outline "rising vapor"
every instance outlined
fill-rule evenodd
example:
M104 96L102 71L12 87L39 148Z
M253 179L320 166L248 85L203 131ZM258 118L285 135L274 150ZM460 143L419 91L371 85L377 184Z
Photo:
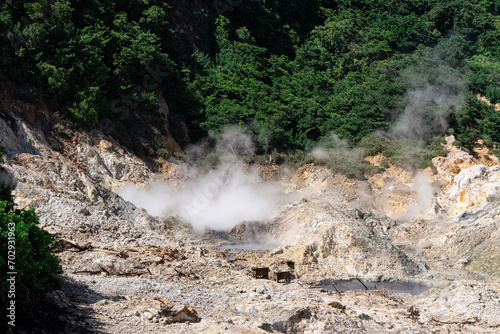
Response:
M263 182L260 177L257 168L251 168L242 163L238 157L241 154L253 154L254 150L251 138L240 131L233 129L229 129L216 138L217 143L215 151L220 153L220 165L206 173L201 172L207 168L200 168L191 173L194 177L181 189L176 189L164 182L151 185L149 189L137 189L132 183L125 186L118 194L128 201L147 210L149 214L162 217L177 216L183 220L190 223L195 231L203 233L206 229L219 230L227 230L243 222L264 220L277 206L283 203L280 185L270 182ZM192 147L188 150L189 154L200 156L207 150L206 144L200 146Z

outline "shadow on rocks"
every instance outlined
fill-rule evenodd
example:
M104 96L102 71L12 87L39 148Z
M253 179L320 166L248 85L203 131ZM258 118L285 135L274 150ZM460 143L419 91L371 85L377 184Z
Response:
M59 334L88 334L86 333L105 334L102 330L103 324L95 319L92 309L88 307L91 303L107 297L100 296L93 291L67 277L63 276L62 289L48 293L43 296L35 296L31 295L18 299L16 310L16 326L11 328L13 333ZM83 297L86 295L90 297Z

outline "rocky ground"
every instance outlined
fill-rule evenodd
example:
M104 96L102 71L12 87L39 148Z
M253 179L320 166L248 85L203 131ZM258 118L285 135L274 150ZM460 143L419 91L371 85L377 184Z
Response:
M245 223L225 232L194 233L190 225L175 217L153 217L115 193L130 181L142 187L162 179L177 188L193 176L186 165L163 161L145 162L100 132L65 134L43 131L19 112L23 105L6 105L4 101L0 116L0 134L7 156L0 168L0 181L14 185L17 202L21 208L34 208L40 216L40 226L62 240L58 253L64 270L62 291L51 293L41 302L40 314L26 330L41 333L406 333L497 333L500 329L500 234L498 224L500 216L500 166L493 156L485 162L455 148L450 137L446 146L450 154L434 159L435 171L411 172L392 167L363 181L347 179L320 166L306 165L293 172L280 173L278 166L260 166L263 176L281 185L283 194L295 195L262 221ZM430 288L421 294L395 293L373 287L368 281L398 281L422 283ZM253 278L251 267L267 266L274 272L292 270L291 283ZM359 290L334 292L335 280L360 278ZM261 250L224 249L223 244L261 242ZM380 163L384 158L374 157L372 163Z

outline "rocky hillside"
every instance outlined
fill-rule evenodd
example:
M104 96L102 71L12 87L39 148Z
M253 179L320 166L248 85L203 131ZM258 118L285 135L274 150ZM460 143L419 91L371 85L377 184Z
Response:
M56 235L62 241L58 253L64 269L63 290L47 295L46 317L39 317L28 330L41 329L52 333L56 324L65 326L66 333L267 333L439 333L443 332L496 333L500 324L500 167L495 157L478 159L454 147L452 137L447 137L448 156L433 159L434 170L406 171L393 166L362 181L348 179L321 166L305 165L294 171L282 171L276 166L258 166L263 180L279 185L286 202L260 221L243 223L227 231L194 232L190 224L179 216L156 217L120 197L117 192L130 182L145 188L162 180L179 190L196 175L187 165L159 160L143 160L121 146L110 137L97 131L86 133L58 133L40 124L50 124L50 116L40 108L4 98L0 111L0 138L6 149L6 160L0 167L0 181L13 185L18 205L23 208L35 208L42 228ZM417 295L376 289L368 281L393 281L424 284L429 290ZM293 267L291 282L281 283L252 277L251 267L270 267L273 273ZM329 282L359 277L359 290L334 292ZM229 244L243 244L243 250ZM377 156L370 161L377 165ZM362 281L370 290L363 290Z

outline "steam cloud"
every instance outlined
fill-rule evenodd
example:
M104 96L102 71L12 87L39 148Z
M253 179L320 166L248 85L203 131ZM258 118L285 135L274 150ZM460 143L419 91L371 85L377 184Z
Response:
M176 215L192 224L194 229L201 232L206 229L227 230L245 221L252 221L265 219L271 211L279 205L281 191L278 185L261 181L258 171L244 166L239 157L254 155L255 149L251 137L242 133L240 129L232 128L223 133L185 151L190 161L199 161L207 158L207 152L218 157L219 167L203 174L204 166L194 170L194 177L182 190L176 189L167 183L159 183L151 186L149 190L138 190L131 183L119 192L122 197L147 210L150 214L158 216L169 216ZM432 135L441 134L448 129L448 116L451 109L460 107L464 104L466 87L465 81L450 67L443 61L454 49L445 45L424 52L413 60L413 65L402 74L408 84L408 88L403 100L404 105L393 127L389 131L379 133L393 139L409 139L412 141L395 141L402 145L423 145ZM335 170L355 177L364 175L363 154L362 149L350 148L347 143L333 134L310 151L317 161L325 163ZM410 219L421 214L430 207L433 196L433 189L428 179L421 174L417 174L413 187L417 196L415 204L409 207L403 219Z
M398 146L398 151L411 153L417 148L424 148L427 141L433 136L443 134L449 127L448 121L451 110L458 109L464 105L467 88L465 81L456 70L449 66L445 60L455 52L454 40L450 39L432 49L427 49L415 55L411 62L411 66L400 74L407 83L407 90L400 102L401 104L395 124L387 131L378 130L377 133L391 140L393 144ZM363 176L365 167L363 166L364 152L359 148L349 148L348 143L338 138L334 133L318 144L310 152L318 162L325 163L336 172L341 172L350 176ZM434 189L425 173L416 173L412 187L415 193L415 203L409 206L404 216L396 217L405 220L411 219L424 214L430 209L434 195ZM393 188L388 185L379 202L382 211L386 210L387 198L391 195L385 192Z
M464 103L464 96L462 91L453 91L443 86L431 84L427 82L424 87L408 91L406 97L408 101L403 113L398 119L397 123L391 129L389 133L397 137L405 137L420 140L426 140L433 134L437 134L444 133L448 128L448 118L449 110L453 108L460 108Z
M237 156L254 154L253 142L249 136L236 129L229 129L216 138L215 150L211 153L219 155L220 166L206 173L195 170L194 176L181 191L164 182L152 185L149 190L137 189L133 184L129 184L118 192L123 198L147 210L149 214L162 217L177 216L190 223L195 231L203 232L207 229L220 230L227 230L245 221L256 221L265 219L272 210L281 204L281 187L271 182L262 182L257 169L246 167ZM200 158L210 150L208 142L188 149L186 153L192 157Z
M442 42L434 49L423 53L420 58L416 58L415 67L407 70L403 75L410 86L405 97L406 104L403 113L398 119L396 123L388 132L388 137L407 138L416 140L412 143L424 146L426 141L433 136L443 134L449 127L448 119L451 110L460 108L464 105L467 88L466 81L451 67L447 65L446 59L452 54L458 46L454 44L454 37ZM434 189L426 173L418 172L414 178L413 188L416 194L416 202L408 208L406 213L401 219L408 220L425 214L431 208L434 196Z
M335 133L331 133L329 137L322 141L318 143L318 145L311 150L311 154L316 160L321 162L326 163L334 159L342 160L349 164L355 161L357 161L364 156L364 151L360 148L349 148L347 141L339 138Z
M432 205L434 196L434 189L431 183L427 174L420 172L415 175L414 179L413 188L416 193L416 199L415 203L408 207L405 215L401 219L404 221L410 220L417 217L421 217L425 215L430 209Z
M432 135L443 134L448 128L448 117L451 109L458 109L464 105L467 86L465 81L456 70L447 65L444 59L458 46L446 45L450 41L446 40L434 49L424 52L414 59L414 65L401 74L409 84L404 100L405 104L404 111L390 131L388 135L426 141Z

